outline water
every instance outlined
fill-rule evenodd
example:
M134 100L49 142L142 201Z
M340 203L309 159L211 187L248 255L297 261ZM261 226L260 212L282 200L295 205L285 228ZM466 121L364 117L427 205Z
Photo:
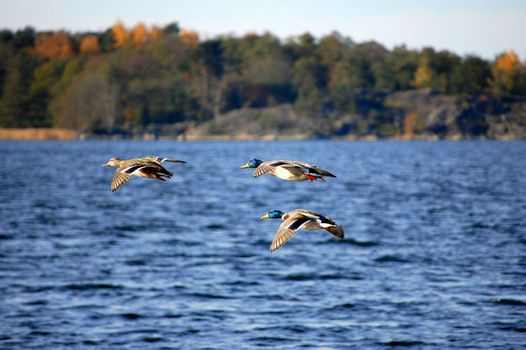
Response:
M450 142L428 143L311 141L307 142L0 142L0 349L330 349L388 349L401 347L420 349L520 349L526 344L526 142ZM279 221L258 219L270 209L288 210L305 207L331 216L346 229L346 240L340 241L323 232L302 232L273 254L267 250ZM319 164L339 176L324 183L289 183L267 175L256 179L239 167L253 157L303 159ZM108 190L114 169L99 166L113 156L130 157L158 155L187 160L188 164L166 164L177 175L166 183L135 177L114 194Z

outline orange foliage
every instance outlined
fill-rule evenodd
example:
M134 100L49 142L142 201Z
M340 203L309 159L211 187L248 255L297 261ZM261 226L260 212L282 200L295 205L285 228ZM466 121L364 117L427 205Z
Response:
M516 67L520 65L520 61L518 55L512 50L511 50L506 53L500 56L495 63L495 68L500 71L509 72L513 71Z
M159 27L155 26L154 26L151 28L150 37L153 43L154 42L158 40L161 37L162 31Z
M199 42L199 37L197 32L191 30L183 29L179 34L181 41L193 47L197 47L197 46Z
M98 38L94 35L86 35L82 40L80 46L80 53L83 55L91 55L98 54L100 51L100 47Z
M36 53L48 59L65 58L71 57L74 53L72 48L71 41L66 33L62 30L52 33L44 33L36 35L35 44L35 49Z
M144 24L142 23L137 23L135 27L132 29L131 34L132 39L133 43L137 46L141 46L145 44L147 42L149 35L148 30Z
M497 59L491 70L492 74L492 77L489 82L490 88L493 94L500 96L508 94L512 92L516 83L516 78L521 64L518 55L513 51L511 50L497 58Z
M412 137L414 133L415 126L418 119L418 115L417 113L413 111L414 112L408 112L405 117L404 122L404 134L402 135L402 139L405 140L410 140Z
M112 32L114 40L114 47L118 48L123 47L128 44L129 40L129 35L128 31L121 21L117 21L113 26L112 28Z

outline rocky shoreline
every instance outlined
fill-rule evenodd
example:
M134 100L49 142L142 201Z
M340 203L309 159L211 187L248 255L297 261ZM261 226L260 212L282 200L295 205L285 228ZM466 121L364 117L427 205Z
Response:
M171 125L150 125L144 128L123 128L89 134L73 130L57 129L0 129L0 139L39 140L133 139L140 140L220 141L241 140L296 140L315 139L362 140L372 141L377 140L423 140L427 141L446 140L515 140L526 139L526 97L509 98L504 100L485 95L467 98L439 94L429 89L421 89L388 94L377 91L362 91L357 94L356 99L358 108L355 113L339 115L317 111L308 115L298 113L291 104L285 104L263 108L244 108L228 112L216 118L199 124L184 122Z

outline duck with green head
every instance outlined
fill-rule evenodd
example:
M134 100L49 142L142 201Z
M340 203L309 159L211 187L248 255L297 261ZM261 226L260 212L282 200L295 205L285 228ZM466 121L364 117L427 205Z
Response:
M315 165L306 162L285 160L280 160L262 161L256 158L249 161L241 167L242 169L251 168L257 169L252 174L253 177L257 177L267 173L273 176L289 181L311 181L320 180L324 181L324 177L336 177L335 175Z
M342 239L344 238L344 230L342 226L336 224L333 219L311 211L302 209L298 209L285 213L279 210L273 210L260 217L263 219L282 219L283 221L276 232L270 247L270 251L273 252L285 244L299 229L312 230L325 230L336 237Z

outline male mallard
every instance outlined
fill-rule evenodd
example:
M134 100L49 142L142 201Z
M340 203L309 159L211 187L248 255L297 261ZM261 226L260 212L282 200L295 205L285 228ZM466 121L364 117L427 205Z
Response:
M341 239L344 239L344 231L342 226L336 224L332 219L311 211L301 209L298 209L285 213L279 210L272 210L260 218L265 219L282 219L283 221L279 227L274 237L269 250L272 252L276 250L286 243L299 229L314 230L320 230L322 229Z
M147 157L124 160L115 157L110 159L104 166L115 166L119 167L116 171L111 184L111 191L114 192L129 180L133 175L165 181L165 178L171 178L173 174L166 169L161 164L164 162L187 163L184 161L152 156L147 156Z
M285 180L292 181L303 181L310 180L308 181L320 180L324 181L324 177L336 177L336 176L327 171L320 168L315 165L306 162L285 160L273 160L264 162L258 159L252 159L240 168L256 168L252 176L257 177L267 173Z

